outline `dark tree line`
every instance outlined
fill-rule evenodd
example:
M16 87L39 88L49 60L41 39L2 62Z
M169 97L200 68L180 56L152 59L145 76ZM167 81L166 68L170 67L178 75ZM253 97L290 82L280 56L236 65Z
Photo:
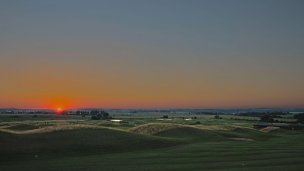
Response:
M80 116L85 117L88 115L91 116L91 119L96 120L105 119L109 119L111 118L109 114L109 113L106 112L102 110L88 110L84 111L76 111L77 116L78 115L82 115Z
M105 119L109 119L110 117L109 113L106 112L101 110L92 110L91 112L90 110L91 119L96 120Z
M294 119L298 119L296 120L300 123L304 123L304 113L300 113L302 114L298 114L294 115Z
M240 116L248 116L261 117L266 115L270 116L274 118L282 118L282 115L286 115L291 113L288 112L248 112L244 113L239 113L235 115Z

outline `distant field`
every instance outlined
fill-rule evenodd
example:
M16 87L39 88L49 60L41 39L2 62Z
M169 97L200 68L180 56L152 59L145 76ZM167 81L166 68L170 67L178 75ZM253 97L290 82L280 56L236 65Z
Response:
M201 115L195 116L178 114L165 119L159 115L121 116L116 114L114 118L123 119L123 123L116 123L100 120L92 120L88 117L44 115L34 117L29 115L25 116L13 117L9 115L0 116L0 170L112 170L149 170L153 171L170 170L229 170L233 171L238 170L300 170L304 167L304 131L289 131L277 129L269 129L270 132L253 129L253 124L257 122L257 118L251 117L233 118L233 116L222 116L223 119L216 119L211 115Z

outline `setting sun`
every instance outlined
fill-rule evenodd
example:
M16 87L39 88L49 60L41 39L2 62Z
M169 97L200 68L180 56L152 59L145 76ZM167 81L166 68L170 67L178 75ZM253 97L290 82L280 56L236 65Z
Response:
M56 110L56 114L61 114L63 110L61 107L57 107Z

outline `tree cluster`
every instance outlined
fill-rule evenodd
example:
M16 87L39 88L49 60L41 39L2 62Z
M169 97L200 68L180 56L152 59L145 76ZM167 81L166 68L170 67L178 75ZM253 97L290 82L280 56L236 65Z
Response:
M273 120L274 116L270 114L265 114L260 117L260 121L265 122L274 122L274 118Z
M298 114L294 115L294 119L298 119L296 120L300 123L304 123L304 113L300 113L302 114Z
M105 119L109 119L110 117L109 113L106 112L101 110L92 110L91 112L90 110L91 119L96 120Z

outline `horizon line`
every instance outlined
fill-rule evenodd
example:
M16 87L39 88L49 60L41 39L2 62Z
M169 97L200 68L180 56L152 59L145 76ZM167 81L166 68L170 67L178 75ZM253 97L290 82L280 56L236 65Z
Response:
M147 108L133 107L127 108L129 107L124 108L108 107L75 107L70 108L66 108L62 110L83 110L94 109L113 110L243 110L247 109L258 110L278 110L295 109L299 109L304 110L304 107L216 107L212 108L196 107L155 107ZM14 107L0 107L0 110L10 109L15 110L57 110L54 108L44 108L28 107L24 108Z

